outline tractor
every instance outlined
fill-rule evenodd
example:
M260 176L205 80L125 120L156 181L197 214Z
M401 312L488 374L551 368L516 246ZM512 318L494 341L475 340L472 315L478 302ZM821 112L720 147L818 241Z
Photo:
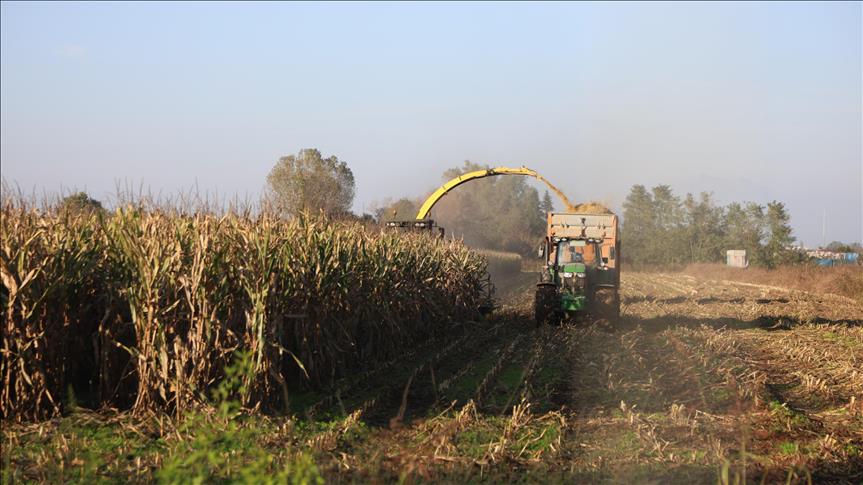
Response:
M434 205L452 190L466 182L482 178L501 175L516 175L533 177L545 183L559 198L569 213L549 213L547 235L541 254L547 261L544 277L537 287L535 308L537 322L559 322L564 316L578 316L588 312L595 314L604 309L609 320L616 320L619 310L619 242L617 238L617 217L612 214L581 213L584 206L591 210L594 205L574 206L562 191L535 171L526 167L515 168L499 167L468 172L449 180L433 192L423 203L414 219L386 221L386 229L407 232L423 232L443 237L445 232L429 218ZM493 308L491 295L492 287L489 280L489 292L488 303L479 309L485 313Z
M611 214L574 213L548 213L547 236L539 249L539 257L546 261L536 290L534 309L537 324L557 324L565 320L583 321L590 317L615 323L619 317L620 309L619 289L620 285L620 247L617 215Z

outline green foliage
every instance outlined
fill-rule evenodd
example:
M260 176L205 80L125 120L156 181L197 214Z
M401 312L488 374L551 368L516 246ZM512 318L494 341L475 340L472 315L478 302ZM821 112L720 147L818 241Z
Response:
M623 253L630 261L653 264L672 264L686 262L689 252L683 241L686 231L684 224L685 213L680 199L674 195L672 189L666 185L659 185L648 191L643 185L634 185L623 205L624 209L622 236L626 246Z
M549 194L548 190L545 190L542 200L540 203L540 211L544 214L554 211L554 205L553 200Z
M790 248L794 241L790 224L790 218L782 202L773 201L765 206L750 202L743 204L733 202L725 207L717 206L711 193L702 193L697 197L688 193L682 202L667 185L659 185L649 191L643 185L633 185L624 203L622 238L625 248L624 255L630 262L661 265L718 262L724 261L726 249L745 249L751 265L769 267L801 261L801 255Z
M843 253L854 252L863 254L863 246L859 243L853 243L849 244L838 241L833 241L825 247L826 250Z
M801 260L797 253L790 248L795 241L790 224L790 216L787 212L783 203L777 201L773 201L767 204L766 223L769 232L769 236L764 248L767 258L767 267L774 267L781 264L797 262Z
M355 192L355 184L354 175L346 163L333 156L324 159L318 149L303 149L296 156L292 155L281 157L267 177L269 201L277 211L285 215L295 216L304 212L322 211L329 216L340 216L349 213Z
M246 395L248 382L254 374L254 367L251 354L247 352L239 351L235 353L235 360L233 364L225 368L225 377L220 383L212 392L213 401L217 408L220 416L225 419L229 419L235 417L239 412L241 408L239 400L241 396Z
M781 454L792 455L798 453L800 449L798 444L794 442L782 442L777 445L778 450Z
M141 433L130 432L117 421L127 422L125 417L115 421L104 420L98 415L85 411L77 411L56 420L40 423L45 432L15 434L22 429L11 429L10 423L3 422L2 472L0 483L5 484L30 483L72 483L85 485L126 481L136 473L132 469L136 463L152 459L167 449L162 438L157 438ZM12 436L16 436L15 445L9 445Z
M262 446L255 426L242 425L241 402L237 398L253 373L253 360L249 353L237 353L233 364L225 368L225 377L213 392L213 404L218 411L214 417L199 412L188 417L182 431L192 439L178 441L169 452L169 457L157 474L158 481L163 484L173 484L225 482L248 484L288 484L297 485L322 484L323 480L312 457L306 453L299 453L283 464L279 464L270 451Z
M683 237L689 245L688 252L690 262L700 262L721 261L725 256L724 252L723 209L714 205L711 194L701 193L697 201L692 194L688 194L683 202L684 214Z
M624 211L621 237L625 245L624 257L631 261L642 263L649 263L654 262L656 258L652 255L656 234L653 203L652 197L643 185L633 185L623 205Z
M463 238L469 246L519 253L523 255L533 254L538 241L545 235L545 213L542 208L538 191L529 185L525 177L513 176L495 176L472 181L469 186L456 187L435 205L432 217L452 235ZM491 168L486 165L480 165L466 161L462 166L448 170L443 174L443 180L447 181L467 172Z
M418 211L420 204L408 198L402 198L394 202L387 204L375 210L375 216L377 220L381 222L410 220L414 219Z
M88 194L82 191L65 197L59 203L58 207L61 212L69 211L76 212L82 211L89 212L101 212L103 209L101 202L95 199L90 198Z
M756 266L766 266L766 259L762 242L765 236L764 214L763 209L760 205L751 202L744 205L734 202L727 206L725 220L726 231L724 240L726 249L746 249L750 264Z

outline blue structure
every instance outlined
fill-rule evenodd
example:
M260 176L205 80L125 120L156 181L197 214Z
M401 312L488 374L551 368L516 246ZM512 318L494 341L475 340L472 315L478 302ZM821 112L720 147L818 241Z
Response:
M847 264L859 264L860 258L858 253L852 252L845 253L833 253L831 257L813 257L812 261L819 266L828 267Z

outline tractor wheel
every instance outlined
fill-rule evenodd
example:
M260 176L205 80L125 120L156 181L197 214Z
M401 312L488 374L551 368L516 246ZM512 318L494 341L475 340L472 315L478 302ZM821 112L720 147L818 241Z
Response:
M555 287L551 285L538 286L535 295L535 301L534 305L536 326L544 324L557 324L560 320L560 313L559 309L560 303Z

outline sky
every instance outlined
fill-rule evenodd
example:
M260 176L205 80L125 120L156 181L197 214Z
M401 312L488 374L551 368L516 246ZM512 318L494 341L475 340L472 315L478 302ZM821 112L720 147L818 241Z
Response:
M669 184L678 193L709 191L720 201L786 202L796 237L811 247L820 244L826 214L826 240L863 240L863 49L861 3L353 3L70 3L0 3L0 168L3 179L29 193L87 190L95 199L108 199L119 183L143 186L160 195L195 189L222 197L257 198L277 158L313 146L348 163L356 178L355 212L368 212L388 198L425 195L442 182L441 172L466 160L494 166L530 166L551 180L576 201L599 200L619 210L632 184Z

